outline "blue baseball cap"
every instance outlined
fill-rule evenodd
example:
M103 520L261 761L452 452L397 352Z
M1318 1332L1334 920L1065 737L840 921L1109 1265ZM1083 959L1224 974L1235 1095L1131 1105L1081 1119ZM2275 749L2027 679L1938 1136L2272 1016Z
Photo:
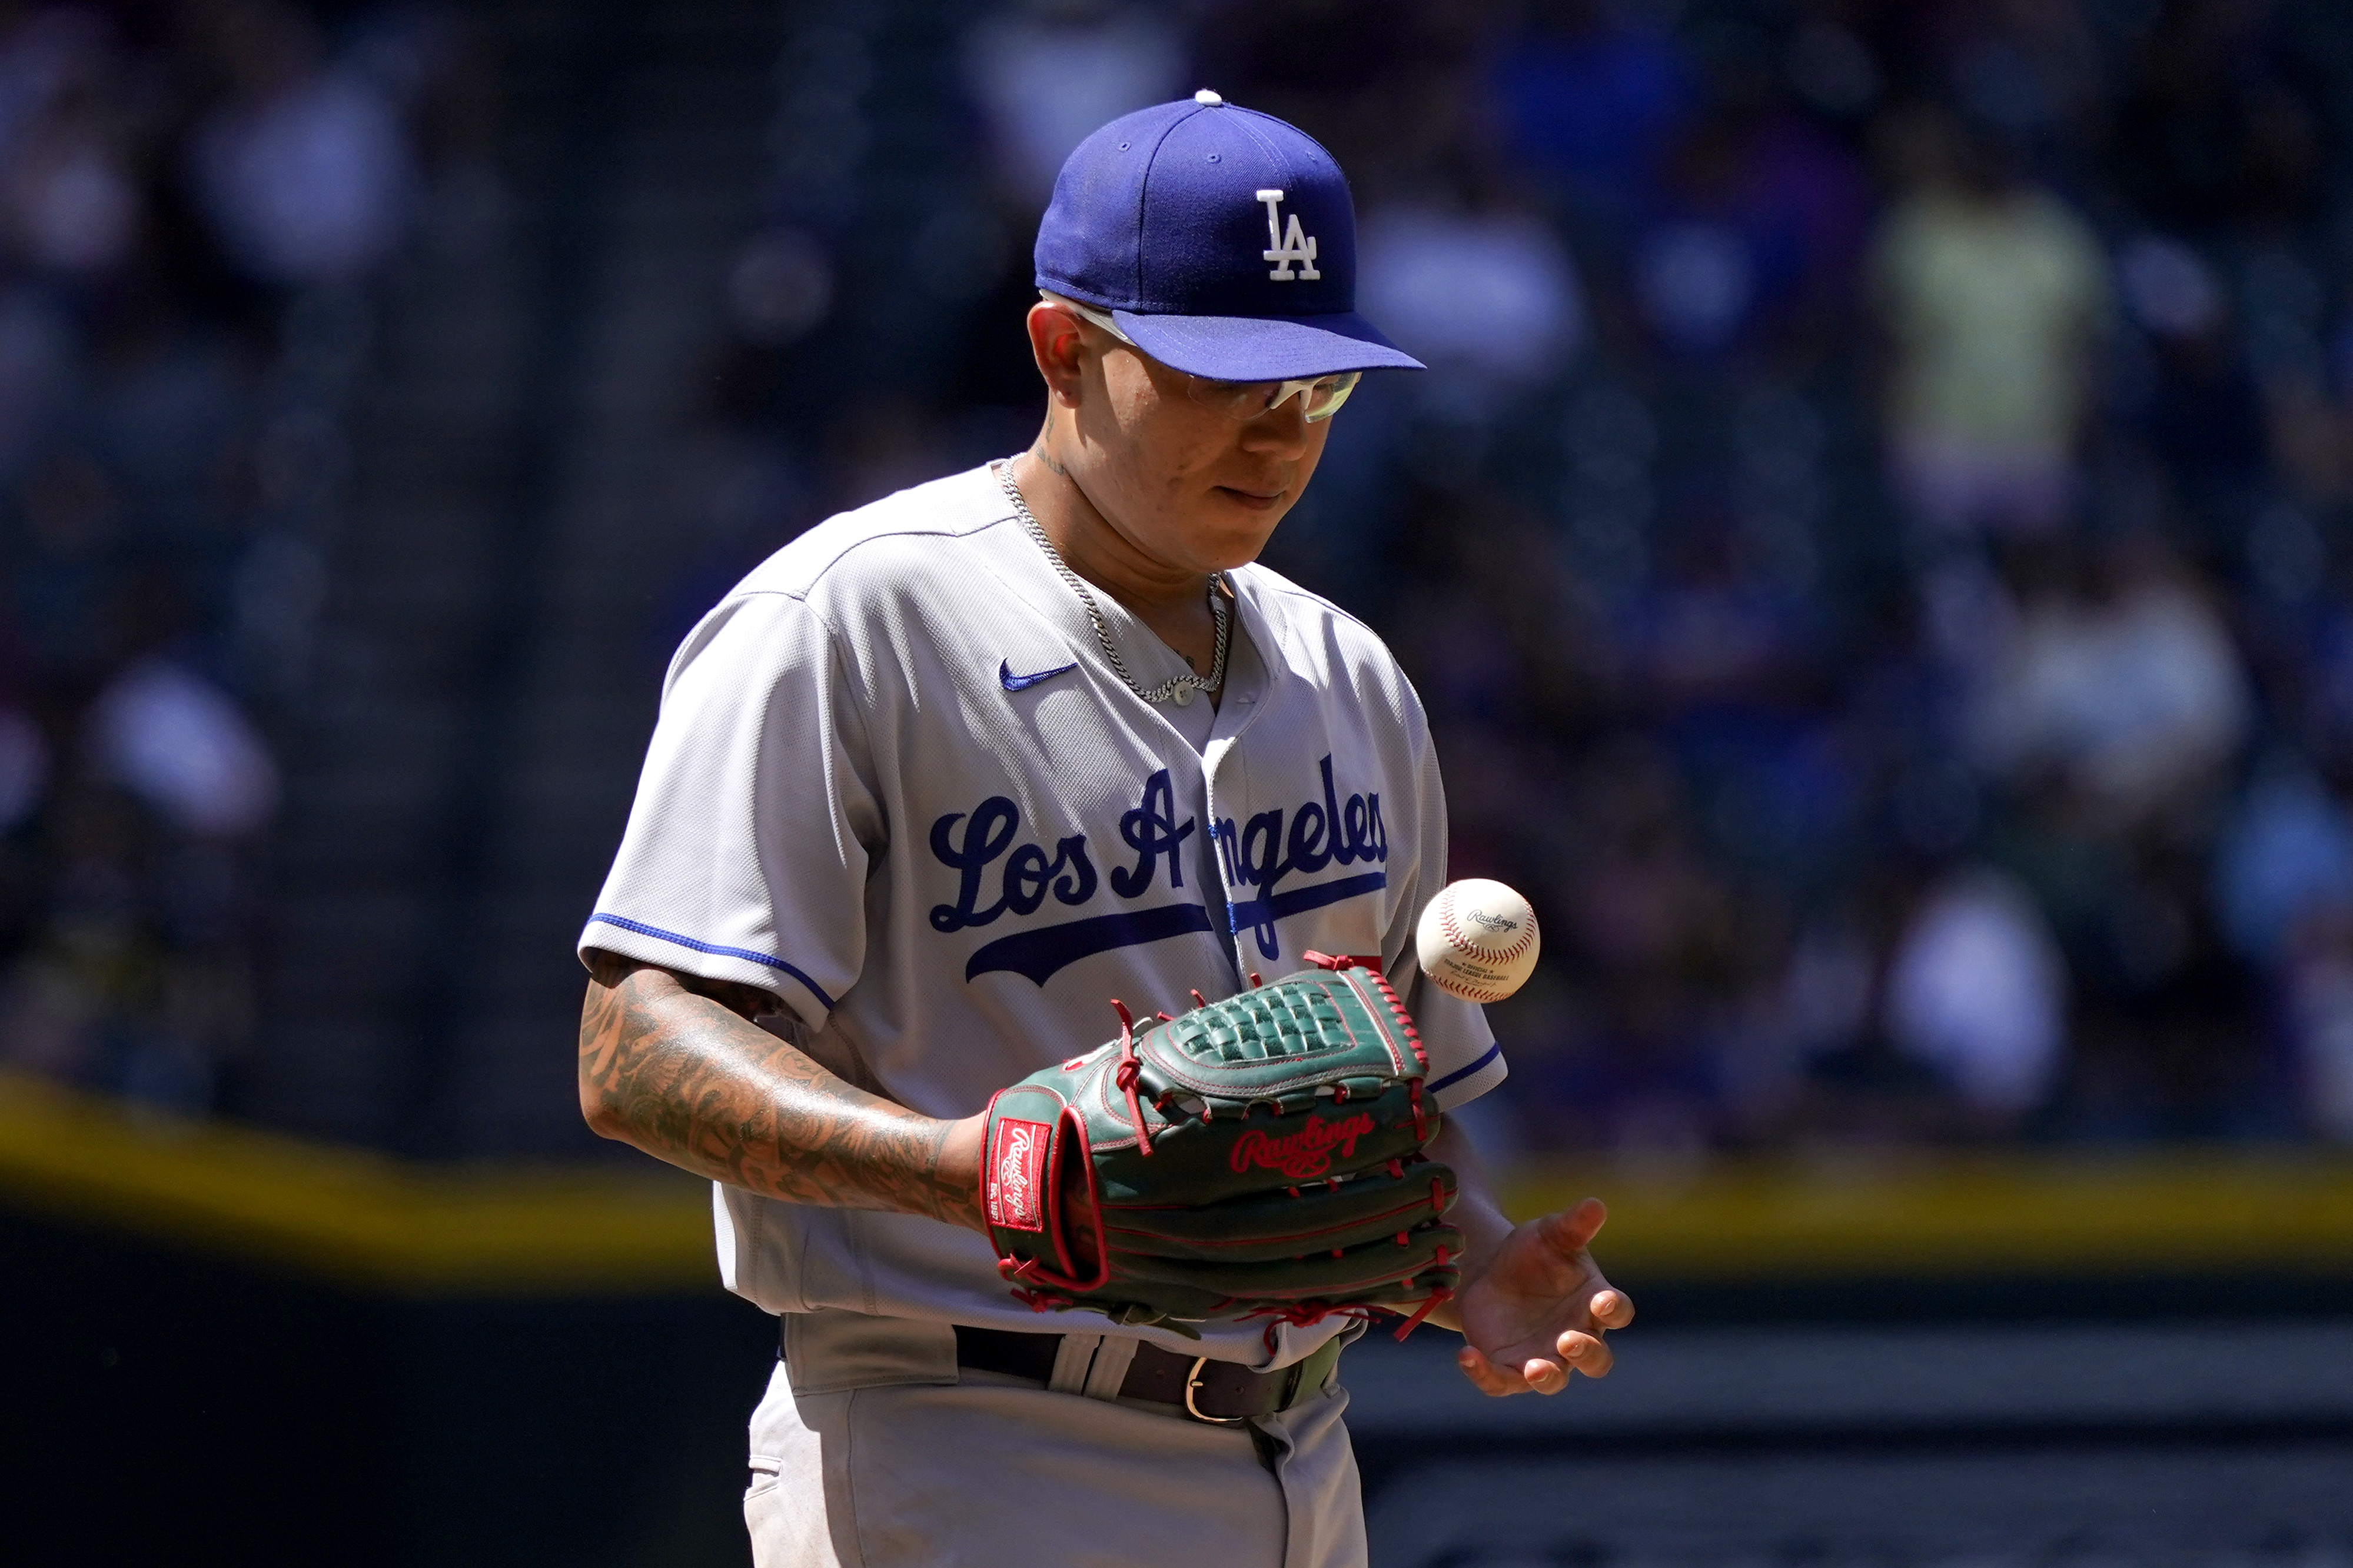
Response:
M1139 348L1173 368L1225 381L1282 381L1376 368L1424 369L1356 311L1355 215L1345 180L1333 157L1313 139L1282 120L1229 105L1206 89L1192 99L1138 110L1104 125L1074 149L1060 171L1034 248L1038 288L1107 311Z

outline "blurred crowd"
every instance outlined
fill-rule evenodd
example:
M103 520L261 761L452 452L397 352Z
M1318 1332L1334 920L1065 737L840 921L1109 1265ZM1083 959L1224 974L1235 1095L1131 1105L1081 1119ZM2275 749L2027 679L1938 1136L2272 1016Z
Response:
M1489 1132L1509 1147L1687 1154L1796 1143L2353 1138L2353 34L2329 0L1185 0L878 1L786 6L758 222L718 270L726 333L663 458L677 480L670 582L648 584L649 663L750 563L827 512L1028 443L1040 406L1022 331L1033 227L1068 148L1106 118L1204 86L1307 127L1349 170L1361 214L1361 305L1431 370L1367 378L1269 561L1366 618L1395 645L1430 710L1450 779L1454 869L1527 889L1547 927L1539 976L1493 1015L1514 1067ZM185 0L180 5L0 5L0 1060L184 1111L236 1106L269 937L269 833L303 704L332 681L315 649L361 376L386 281L444 194L492 162L480 45L458 10Z
M1528 889L1547 926L1540 975L1493 1016L1514 1063L1507 1143L1663 1155L1821 1142L2353 1138L2353 30L2326 0L1200 0L1183 7L1031 0L982 12L942 47L948 126L918 154L891 150L892 58L854 19L803 27L783 63L769 216L727 276L734 333L703 426L712 551L681 601L692 607L794 522L1029 441L1039 403L1021 331L1032 228L1063 153L1104 118L1204 86L1307 127L1349 170L1361 215L1361 305L1431 370L1369 379L1336 422L1321 473L1269 560L1369 620L1396 646L1431 711L1450 781L1454 868ZM883 230L858 216L877 167L892 169L903 220ZM912 364L881 391L857 366Z
M369 285L396 252L434 177L470 138L459 30L440 14L411 7L322 15L276 0L193 0L178 5L0 5L0 1061L184 1115L231 1103L254 1037L254 977L267 941L266 843L280 792L282 733L305 696L347 447L346 408L373 328Z

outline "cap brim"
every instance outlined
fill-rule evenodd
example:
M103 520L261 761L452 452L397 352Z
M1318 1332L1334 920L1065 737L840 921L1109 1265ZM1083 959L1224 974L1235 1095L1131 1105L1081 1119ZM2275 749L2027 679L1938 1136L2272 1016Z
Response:
M1111 315L1136 345L1160 362L1179 370L1220 380L1250 382L1307 379L1342 372L1388 368L1419 370L1426 367L1393 344L1361 315L1352 312L1291 318L1149 315L1114 309Z

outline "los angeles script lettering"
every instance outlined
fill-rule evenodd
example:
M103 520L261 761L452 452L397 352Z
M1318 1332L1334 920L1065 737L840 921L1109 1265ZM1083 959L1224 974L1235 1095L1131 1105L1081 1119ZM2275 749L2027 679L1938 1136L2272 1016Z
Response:
M1238 831L1233 818L1219 819L1213 830L1229 886L1258 888L1261 900L1271 898L1276 881L1293 872L1312 874L1333 863L1386 862L1388 848L1378 793L1339 798L1334 781L1332 761L1328 754L1320 763L1323 798L1300 804L1290 815L1288 835L1284 832L1285 813L1278 808L1252 815Z
M1313 1179L1327 1173L1335 1152L1342 1159L1352 1158L1357 1140L1374 1131L1373 1117L1362 1112L1338 1121L1327 1122L1319 1116L1312 1116L1301 1130L1278 1140L1257 1129L1245 1131L1233 1146L1229 1162L1235 1173L1247 1173L1254 1165L1293 1179Z
M1004 796L990 796L970 812L944 815L934 824L929 836L933 855L959 876L956 902L934 906L928 916L934 929L944 933L990 924L1008 910L1024 917L1038 910L1050 892L1061 904L1079 907L1094 895L1098 881L1083 834L1060 838L1051 857L1035 842L1011 848L1021 821L1018 805ZM1120 836L1137 857L1133 866L1112 868L1107 880L1115 895L1131 900L1150 890L1164 856L1171 889L1184 887L1182 845L1197 829L1191 817L1179 825L1174 821L1174 793L1167 769L1147 779L1138 805L1122 814ZM995 902L980 907L986 871L1003 858Z
M1020 842L1021 809L1008 797L992 795L968 812L943 815L931 826L928 844L935 858L957 876L955 900L934 906L929 922L943 934L991 924L1006 914L1030 916L1050 898L1063 906L1081 907L1096 894L1100 879L1084 833L1061 837L1050 850L1039 841ZM1262 907L1279 879L1293 873L1312 874L1332 864L1386 862L1388 846L1377 792L1340 797L1328 754L1320 763L1322 798L1252 815L1240 828L1230 817L1213 825L1222 871L1239 900L1244 889L1257 889L1258 911L1250 923L1271 923L1272 914ZM1169 889L1182 890L1186 884L1186 847L1198 826L1191 816L1178 822L1170 773L1163 768L1146 779L1136 805L1122 813L1118 833L1133 860L1113 867L1101 879L1121 900L1137 900L1153 889L1164 869Z

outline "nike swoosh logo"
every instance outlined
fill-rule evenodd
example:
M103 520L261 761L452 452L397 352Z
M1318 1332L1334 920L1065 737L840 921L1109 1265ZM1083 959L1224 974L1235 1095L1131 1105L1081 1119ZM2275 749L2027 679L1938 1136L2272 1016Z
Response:
M1076 662L1029 674L1016 675L1010 670L1008 659L1000 664L1000 681L1004 689L1009 692L1018 692L1075 668Z

